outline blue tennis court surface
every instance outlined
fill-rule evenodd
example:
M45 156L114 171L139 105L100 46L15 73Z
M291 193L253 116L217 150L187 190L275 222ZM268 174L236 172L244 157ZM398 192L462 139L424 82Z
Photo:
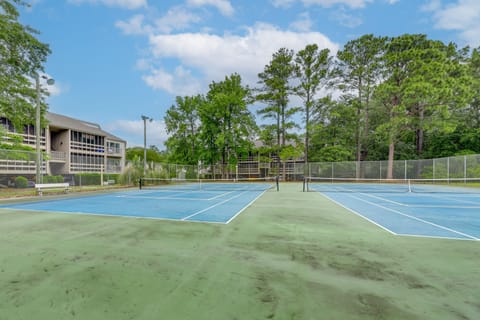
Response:
M393 234L402 235L471 240L480 240L480 193L445 193L381 192L331 192L318 190L324 195L335 202Z
M34 202L3 205L0 208L41 211L88 214L116 216L178 220L219 223L228 223L272 186L266 185L263 189L258 187L253 190L187 190L183 188L170 188L150 189L119 192L108 194Z

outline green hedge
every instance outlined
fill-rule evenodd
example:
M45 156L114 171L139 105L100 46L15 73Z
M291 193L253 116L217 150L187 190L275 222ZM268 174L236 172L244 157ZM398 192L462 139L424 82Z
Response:
M43 183L60 183L64 182L64 177L60 175L56 175L58 176L44 176L43 179Z
M28 182L27 178L26 178L22 176L19 176L15 178L15 187L18 188L27 188L28 186Z
M94 185L100 185L101 179L101 175L98 173L79 173L74 176L75 185L79 186Z

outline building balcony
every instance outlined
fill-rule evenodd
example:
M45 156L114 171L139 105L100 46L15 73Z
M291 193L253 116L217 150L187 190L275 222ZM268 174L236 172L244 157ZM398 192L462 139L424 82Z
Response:
M49 156L49 161L52 162L66 162L67 158L66 154L65 152L55 151L50 151Z

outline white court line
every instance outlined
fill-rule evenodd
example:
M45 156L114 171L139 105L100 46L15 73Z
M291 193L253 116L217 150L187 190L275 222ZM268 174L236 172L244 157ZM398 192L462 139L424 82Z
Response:
M218 198L224 197L224 196L232 193L235 191L231 191L227 192L224 192L220 194L213 197L207 198L182 198L173 196L149 196L127 195L119 195L115 197L126 198L134 199L138 198L143 199L166 200L175 200L180 201L178 200L195 201L209 201L214 200ZM199 192L192 191L188 193L210 193L212 192ZM185 193L181 193L179 194L183 194Z
M107 213L99 213L83 212L77 211L79 212L59 211L53 211L42 209L28 209L6 208L0 208L0 214L4 210L18 211L23 212L25 211L30 212L39 212L57 214L63 214L65 215L70 214L82 216L98 216L103 217L122 218L144 220L154 220L178 222L182 222L183 224L183 219L171 218L163 217L141 216L130 215ZM191 220L187 222L214 224L226 224L225 222L209 221L201 221Z
M248 191L244 191L234 196L224 200L220 202L206 208L196 212L192 214L181 219L182 220L186 220L197 215L209 210L220 205L236 198L237 198Z
M473 206L469 206L451 205L427 205L407 204L403 203L392 200L382 197L371 194L364 193L360 193L360 194L387 202L400 206L406 207L419 208L444 208L465 209L473 209L480 208L480 206L476 202L462 201L456 199L452 199L443 197L440 197L440 198L445 199L452 200L452 201L456 200L459 202L472 203L477 205ZM435 198L439 198L439 197L434 197Z
M233 216L224 224L228 224L232 221L240 214L246 209L250 206L260 197L268 190L265 190L260 194L258 196L245 206Z
M434 194L430 195L435 198L447 199L453 201L464 203L470 203L476 205L476 208L480 208L480 203L476 201L461 200L457 198L448 197L444 195L441 196L437 195L432 195Z
M353 213L382 229L394 235L398 235L398 234L389 229L382 225L368 218L356 211L331 198L325 194L319 192L319 194L333 202L339 206Z
M471 239L476 240L480 240L480 238L452 229L420 218L401 212L397 210L388 208L372 202L366 200L355 196L349 196L353 198L369 204L383 209L392 212L409 218L423 223L428 224L441 229L458 234Z
M186 198L172 197L152 196L129 196L123 195L125 196L116 196L120 198L135 199L144 199L163 200L175 200L180 201L178 200L193 201L208 201L212 199L208 198Z

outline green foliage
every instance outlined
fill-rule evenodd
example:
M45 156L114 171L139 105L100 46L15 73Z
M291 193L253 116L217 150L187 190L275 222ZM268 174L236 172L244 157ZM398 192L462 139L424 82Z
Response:
M165 144L170 152L169 160L176 163L197 164L201 153L200 128L200 117L199 112L205 102L204 96L199 95L190 97L176 97L176 105L172 105L167 111L164 119L167 131L170 136Z
M200 135L201 139L204 143L202 158L207 164L214 164L219 161L223 164L237 164L239 155L246 152L252 148L252 141L257 128L253 116L247 108L247 102L250 97L250 91L248 87L244 87L241 82L241 77L237 74L233 74L220 83L212 82L204 104L199 111L201 123L200 128Z
M74 175L74 179L75 185L81 186L94 185L101 185L101 174L97 173L78 173Z
M338 89L342 90L345 95L351 96L352 107L355 111L355 118L351 125L354 127L354 133L356 148L356 160L363 160L366 156L368 152L367 144L370 136L370 110L372 102L372 97L375 87L380 80L382 68L383 68L382 59L384 52L387 38L383 37L376 37L370 34L350 41L345 44L344 48L337 53L337 62L335 70L335 83Z
M15 178L15 187L18 188L24 188L28 187L28 182L27 178L26 178L22 176L19 176Z
M64 181L64 177L60 175L55 175L57 176L44 176L43 178L43 182L46 183L63 183Z
M15 5L25 5L24 1L10 1L2 0L0 3L0 44L0 114L5 116L11 120L17 129L21 129L24 124L32 124L35 114L33 106L35 104L36 90L32 87L30 79L43 70L43 65L46 61L46 57L50 54L50 50L48 46L37 39L38 32L30 27L22 25L19 21L19 13ZM42 108L43 112L47 108L43 100L46 92L42 91L41 98Z
M284 48L280 48L277 52L273 54L272 59L269 64L265 66L264 71L258 74L260 87L258 90L259 94L256 95L255 99L268 105L256 112L265 119L273 119L276 133L276 142L278 146L285 146L287 142L287 136L289 131L300 126L292 119L295 114L299 112L302 108L289 106L289 96L295 91L290 82L295 75L296 66L293 62L294 51Z
M155 146L151 146L146 150L147 152L147 162L165 162L165 161L167 157L164 153L160 152ZM132 160L136 157L137 157L143 160L144 154L144 149L141 147L133 147L131 148L127 148L126 153L126 160Z
M321 149L316 157L315 161L326 162L350 161L354 160L353 155L351 149L346 148L343 146L340 145L336 146L327 146Z
M296 95L302 99L304 104L303 110L305 121L304 125L305 129L304 158L307 162L309 155L311 124L312 111L317 113L319 109L313 109L315 102L315 97L321 89L325 88L331 76L332 60L329 49L320 50L316 44L306 45L306 48L297 53L295 59L295 73L296 77L299 81L299 84L293 89Z
M0 144L0 159L13 160L35 161L36 157L36 155L32 150L30 147L21 145L16 146L7 144Z
M458 50L455 44L432 40L421 34L407 34L390 38L365 35L346 43L333 60L327 50L320 50L316 44L311 44L296 53L284 47L274 53L271 60L258 75L258 86L255 90L254 100L262 104L256 113L264 120L258 133L252 129L250 135L231 130L229 119L247 119L248 127L254 128L255 122L250 114L245 118L232 115L229 106L236 105L246 106L252 102L250 93L238 95L242 90L233 89L233 77L219 83L212 83L206 96L178 97L176 105L169 110L166 121L170 136L167 146L170 161L180 163L214 163L234 164L238 159L238 154L250 150L252 140L260 140L263 145L256 150L264 157L279 156L287 145L298 145L299 136L305 139L303 154L310 161L329 159L385 160L441 157L479 151L480 105L480 48L471 50L467 48ZM319 97L320 89L328 89L332 84L343 93L339 98ZM302 98L303 106L299 107L291 103L292 94ZM295 116L301 110L305 117L303 124ZM302 125L305 132L297 132ZM334 151L340 152L336 157Z

